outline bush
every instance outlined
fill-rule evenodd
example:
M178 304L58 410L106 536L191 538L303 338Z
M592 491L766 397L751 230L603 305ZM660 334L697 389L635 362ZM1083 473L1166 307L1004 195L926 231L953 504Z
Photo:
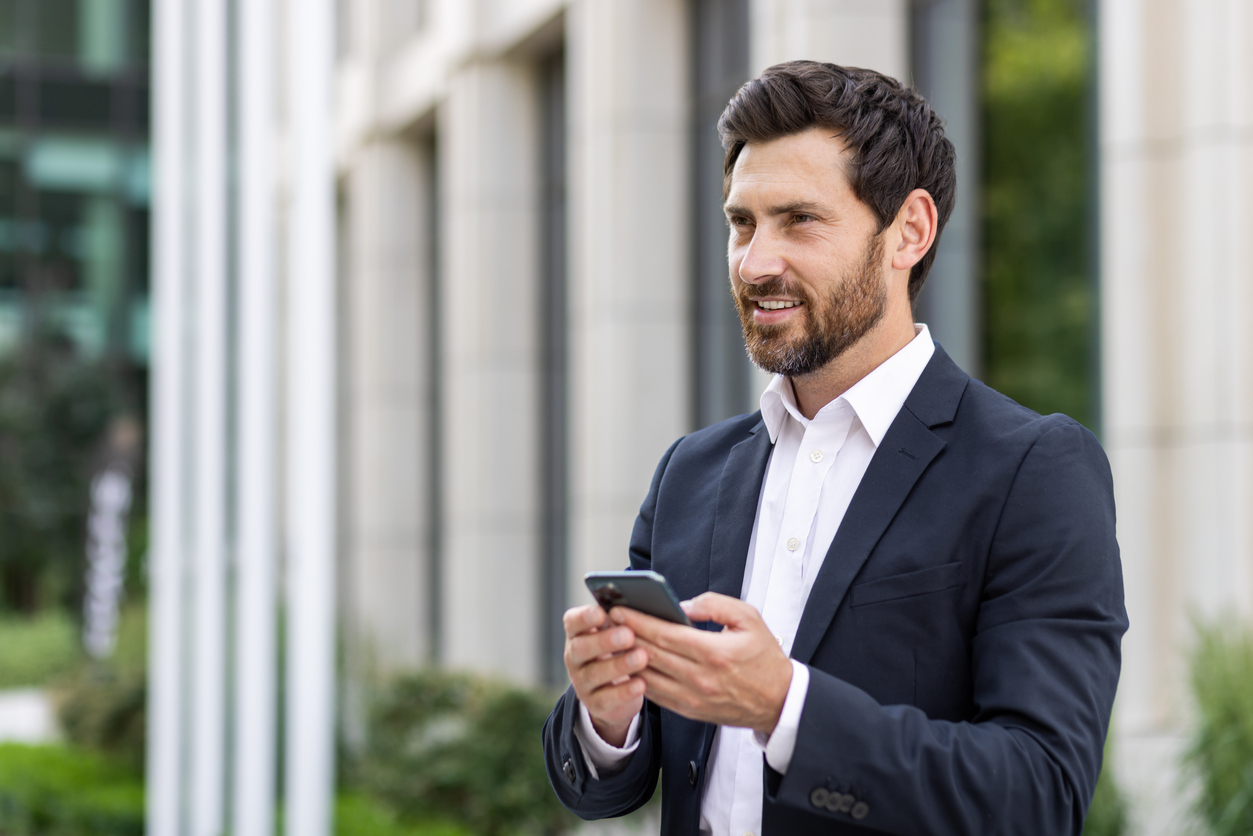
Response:
M129 767L138 774L142 772L146 747L146 610L141 602L124 609L119 622L117 646L113 657L104 661L85 660L75 671L58 682L55 690L58 718L67 741L78 747L93 750Z
M0 833L10 836L142 836L144 829L144 792L141 780L127 768L91 753L58 746L32 746L3 743L0 747Z
M334 815L334 833L338 836L472 836L468 832L452 824L434 821L430 822L410 823L400 821L394 812L376 800L360 794L346 793L336 799ZM275 832L282 832L281 828Z
M370 717L367 747L354 772L361 789L390 803L405 820L448 819L481 836L501 836L505 834L558 834L570 828L577 820L560 805L548 782L540 742L540 731L552 705L547 697L499 684L438 672L426 672L397 679L382 695Z
M1107 739L1104 762L1082 832L1083 836L1122 836L1128 831L1127 811L1125 799L1115 781L1112 772L1111 748Z
M1193 697L1196 703L1196 722L1185 758L1185 767L1197 780L1196 812L1214 836L1253 833L1253 640L1248 631L1229 621L1214 626L1198 628L1198 642L1191 659L1190 676Z

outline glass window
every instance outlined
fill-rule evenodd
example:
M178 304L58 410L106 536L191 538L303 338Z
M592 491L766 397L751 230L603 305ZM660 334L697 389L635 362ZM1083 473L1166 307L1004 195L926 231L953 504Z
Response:
M77 59L79 51L79 0L38 0L32 4L35 15L35 53L39 58L72 61Z

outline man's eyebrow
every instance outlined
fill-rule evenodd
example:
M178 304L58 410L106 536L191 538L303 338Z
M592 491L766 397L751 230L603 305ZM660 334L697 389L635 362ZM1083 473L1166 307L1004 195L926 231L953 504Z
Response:
M822 213L823 207L818 203L811 201L796 201L767 208L766 215L773 216L794 213ZM735 216L752 217L753 213L745 207L730 204L724 206L724 213L728 216Z

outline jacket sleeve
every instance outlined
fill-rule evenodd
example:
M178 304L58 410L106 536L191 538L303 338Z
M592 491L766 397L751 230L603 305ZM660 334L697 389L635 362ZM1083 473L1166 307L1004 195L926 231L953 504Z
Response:
M650 799L656 787L661 759L661 726L658 707L646 700L640 727L640 745L621 771L595 779L588 773L583 753L574 732L578 719L578 700L571 685L560 699L544 725L543 740L546 767L550 782L563 805L584 819L598 819L625 815L640 807ZM676 441L666 452L657 468L633 529L629 550L631 569L648 569L651 565L653 523L661 483L667 466L679 442Z
M971 647L975 715L970 722L935 721L913 706L885 706L836 676L813 668L793 758L785 776L768 769L767 792L773 802L848 822L852 799L858 800L857 825L886 833L937 836L944 834L1079 834L1095 787L1120 665L1120 640L1127 627L1115 526L1111 473L1105 455L1091 434L1071 421L1042 433L1020 464L994 535Z

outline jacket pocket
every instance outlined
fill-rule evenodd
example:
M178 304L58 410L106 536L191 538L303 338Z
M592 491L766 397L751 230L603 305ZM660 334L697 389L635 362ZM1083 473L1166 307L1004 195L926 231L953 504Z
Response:
M850 590L850 606L857 607L920 596L960 586L960 561L939 566L860 583L852 586Z

